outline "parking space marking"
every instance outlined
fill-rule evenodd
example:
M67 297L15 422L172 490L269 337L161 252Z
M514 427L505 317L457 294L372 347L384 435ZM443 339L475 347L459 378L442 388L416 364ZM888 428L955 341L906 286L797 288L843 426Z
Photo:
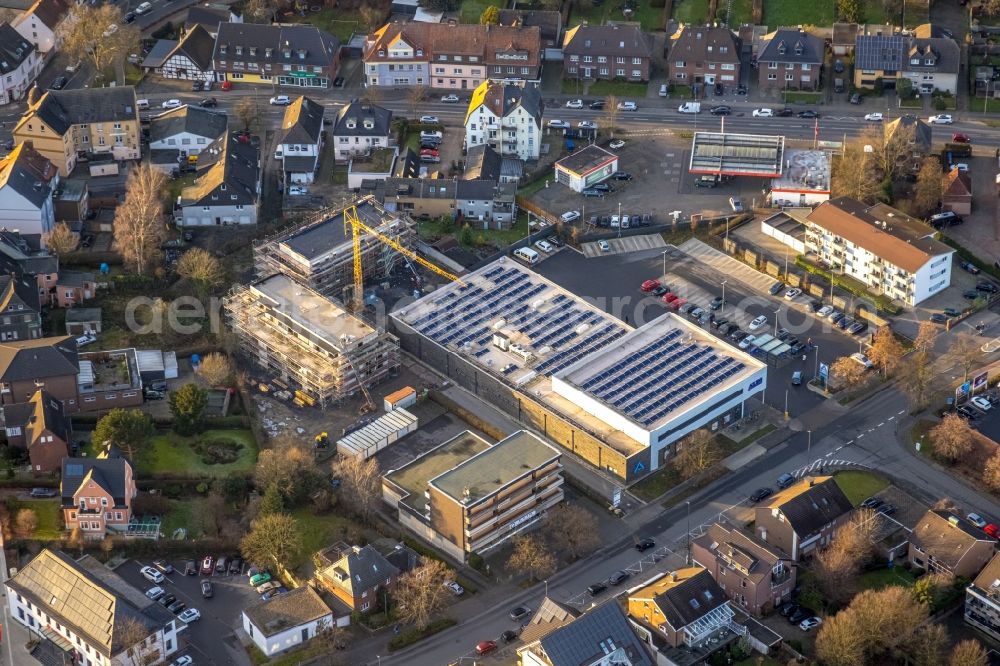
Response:
M882 423L879 423L877 427L881 427L885 425L885 422L880 422Z
M859 433L859 434L856 439L860 439L864 437L864 433Z

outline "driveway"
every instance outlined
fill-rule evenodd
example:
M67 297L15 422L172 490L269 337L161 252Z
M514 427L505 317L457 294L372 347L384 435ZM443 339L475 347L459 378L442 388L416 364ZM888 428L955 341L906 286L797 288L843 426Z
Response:
M249 585L245 574L227 574L208 577L213 583L214 593L211 599L202 598L200 588L201 576L183 576L184 560L170 561L175 570L161 586L178 599L201 612L201 619L188 625L188 629L180 635L188 646L175 655L190 654L197 664L238 664L242 666L250 663L234 632L241 622L241 610L258 601L259 597ZM148 561L131 560L117 569L117 573L140 590L146 590L154 586L139 573L142 566L151 565Z

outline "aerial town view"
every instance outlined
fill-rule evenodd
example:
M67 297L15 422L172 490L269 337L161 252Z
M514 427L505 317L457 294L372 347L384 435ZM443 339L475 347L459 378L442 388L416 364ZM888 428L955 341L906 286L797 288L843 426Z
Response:
M0 0L0 666L1000 666L1000 0L114 0Z

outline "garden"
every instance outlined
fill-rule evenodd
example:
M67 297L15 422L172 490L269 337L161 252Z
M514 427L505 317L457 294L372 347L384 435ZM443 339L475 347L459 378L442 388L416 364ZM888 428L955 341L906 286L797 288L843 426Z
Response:
M138 461L138 473L142 476L172 475L176 474L196 476L225 477L233 473L248 472L252 469L257 457L257 447L251 430L209 430L197 435L185 437L172 432L159 433L150 439L149 444L142 452Z

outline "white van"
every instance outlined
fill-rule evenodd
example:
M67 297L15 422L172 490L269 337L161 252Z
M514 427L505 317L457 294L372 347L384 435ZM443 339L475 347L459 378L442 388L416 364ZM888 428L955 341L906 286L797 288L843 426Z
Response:
M668 95L668 85L666 84L661 84L660 88L659 89L659 96L662 97L667 97Z
M544 240L539 240L534 243L536 247L546 253L552 253L555 248L551 244Z
M681 113L696 114L700 113L701 106L700 102L685 102L678 107L678 112Z
M539 255L536 251L525 247L516 249L513 253L514 256L530 265L533 265L539 261Z
M139 99L136 101L136 105L139 110L148 110L150 107L150 103L148 99Z

